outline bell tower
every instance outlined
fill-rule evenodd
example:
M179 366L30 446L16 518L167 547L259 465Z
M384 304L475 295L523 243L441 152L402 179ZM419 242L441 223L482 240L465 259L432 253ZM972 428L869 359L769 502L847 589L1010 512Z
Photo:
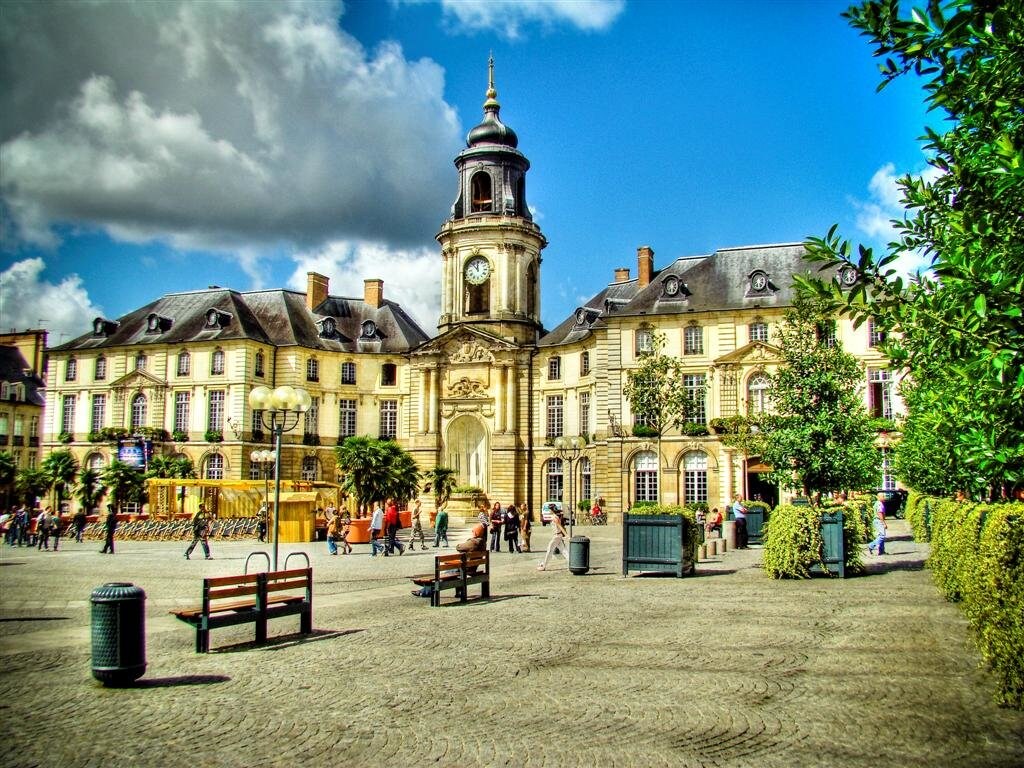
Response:
M440 333L464 326L472 326L519 345L535 345L540 331L540 255L547 242L539 227L534 223L526 201L526 174L531 164L519 150L517 134L500 120L492 56L488 65L488 85L482 122L468 133L465 149L455 158L459 187L451 215L436 236L442 250L443 269L442 290L442 313L437 327Z

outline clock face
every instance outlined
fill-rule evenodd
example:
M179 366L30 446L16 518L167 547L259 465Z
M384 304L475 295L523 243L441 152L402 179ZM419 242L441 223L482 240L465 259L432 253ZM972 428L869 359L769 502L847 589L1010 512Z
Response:
M842 269L840 273L840 277L843 284L847 286L853 286L857 281L857 271L852 267L847 266Z
M587 319L587 315L586 310L582 308L578 308L575 314L576 322L579 325L584 325Z
M767 286L767 277L762 273L756 273L751 280L751 287L756 291L763 291Z
M480 257L475 257L468 262L465 269L466 280L475 285L481 284L486 281L490 274L490 265L486 258Z

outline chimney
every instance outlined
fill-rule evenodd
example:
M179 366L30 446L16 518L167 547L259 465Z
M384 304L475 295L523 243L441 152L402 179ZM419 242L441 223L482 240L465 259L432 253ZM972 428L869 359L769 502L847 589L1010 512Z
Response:
M307 285L306 300L307 308L312 311L323 303L328 297L329 278L323 275L313 272L307 272Z
M374 308L379 308L383 303L383 291L384 281L380 279L366 279L364 282L364 302Z
M648 285L651 281L654 265L654 251L647 245L638 247L637 251L638 273L638 287L642 288Z
M615 278L614 283L622 283L630 281L630 272L629 268L617 268L614 272Z

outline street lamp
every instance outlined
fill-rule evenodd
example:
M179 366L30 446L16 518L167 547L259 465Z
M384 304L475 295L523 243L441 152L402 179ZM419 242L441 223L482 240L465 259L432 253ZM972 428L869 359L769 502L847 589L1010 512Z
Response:
M305 389L282 386L272 390L265 386L257 386L249 394L249 404L252 409L260 413L261 424L273 434L275 447L273 453L275 489L273 523L273 549L272 570L278 571L280 476L282 433L295 428L311 405L311 397Z
M269 505L269 478L270 470L275 461L275 456L273 451L268 449L258 449L251 452L250 456L251 462L259 468L265 483L263 522L265 531L267 522L266 517Z
M568 464L569 472L569 534L571 540L574 516L574 476L574 464L580 457L585 444L585 439L579 436L567 437L562 436L554 439L554 445L557 456Z

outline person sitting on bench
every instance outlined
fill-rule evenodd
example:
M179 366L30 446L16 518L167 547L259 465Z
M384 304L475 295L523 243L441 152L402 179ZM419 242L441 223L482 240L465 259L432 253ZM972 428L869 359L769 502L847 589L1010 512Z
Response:
M487 546L486 529L483 524L479 523L473 527L470 538L456 546L456 550L461 552L487 551ZM412 590L412 596L430 598L433 594L433 584L427 584L416 590ZM457 576L459 571L456 569L442 572L442 577L451 576Z
M705 538L711 538L713 533L717 533L717 537L721 537L722 531L722 514L716 506L710 513L705 523Z

